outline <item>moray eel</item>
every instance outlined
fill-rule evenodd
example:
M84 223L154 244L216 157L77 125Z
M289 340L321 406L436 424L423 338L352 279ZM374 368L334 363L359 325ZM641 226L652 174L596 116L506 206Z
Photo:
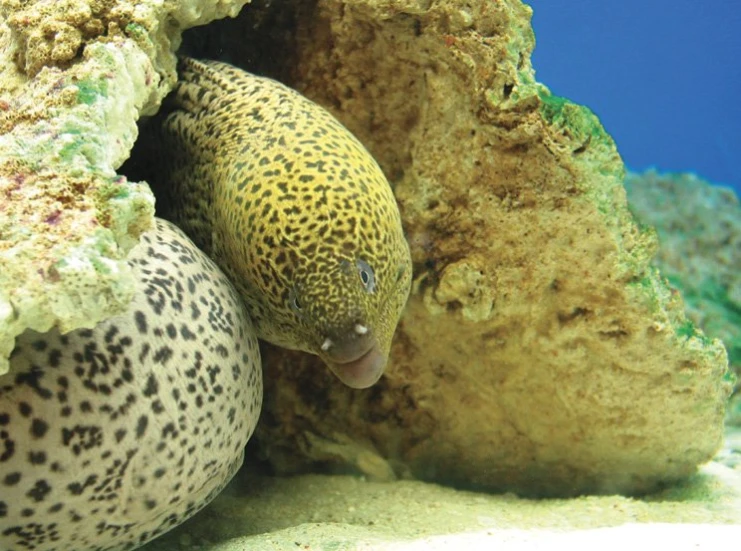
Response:
M182 58L179 63L179 82L160 115L148 153L160 176L158 197L165 206L165 217L177 223L227 274L243 296L260 338L278 345L319 355L344 384L357 389L374 385L385 369L395 329L411 289L412 261L394 195L378 164L357 139L324 109L276 81L250 74L225 63Z
M61 335L57 329L43 334L28 330L19 336L10 359L10 372L0 377L0 551L73 551L132 550L179 524L213 499L242 465L245 444L256 427L262 402L262 375L259 345L243 302L223 273L178 229L159 219L154 230L144 234L127 258L136 282L136 293L126 312L95 326Z

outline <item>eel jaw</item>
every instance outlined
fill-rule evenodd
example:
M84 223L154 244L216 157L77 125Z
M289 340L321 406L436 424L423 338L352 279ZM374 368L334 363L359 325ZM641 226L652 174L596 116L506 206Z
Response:
M386 357L382 352L378 344L375 341L372 346L358 357L349 361L337 362L325 358L325 361L333 373L346 385L351 388L358 389L368 388L377 382L383 374L387 361Z
M360 389L370 387L379 380L385 368L387 361L387 355L382 350L377 340L366 324L356 323L351 330L343 332L339 338L334 339L327 337L321 345L319 354L334 374L346 385L351 388Z

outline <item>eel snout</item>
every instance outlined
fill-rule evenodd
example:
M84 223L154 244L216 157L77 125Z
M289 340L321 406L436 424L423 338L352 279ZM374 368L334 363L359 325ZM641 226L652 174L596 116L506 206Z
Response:
M321 346L322 351L321 356L335 375L346 385L352 388L361 389L369 387L376 383L383 373L387 362L387 357L382 351L374 335L365 325L356 324L353 329L345 338L339 339L327 338Z

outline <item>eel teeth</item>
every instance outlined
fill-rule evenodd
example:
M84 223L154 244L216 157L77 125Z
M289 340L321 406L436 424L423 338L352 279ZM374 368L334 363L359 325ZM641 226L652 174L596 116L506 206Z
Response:
M368 327L364 325L360 324L356 324L354 329L357 334L361 335L365 335L368 331Z
M322 344L321 346L321 350L326 352L332 345L333 344L331 340L332 339L327 338Z

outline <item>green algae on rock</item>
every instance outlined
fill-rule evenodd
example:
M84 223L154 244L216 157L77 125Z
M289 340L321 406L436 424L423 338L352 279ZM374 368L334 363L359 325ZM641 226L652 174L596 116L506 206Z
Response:
M741 256L741 208L738 197L731 189L711 184L692 174L660 174L653 170L642 174L628 173L625 182L631 209L639 220L656 227L661 245L654 262L661 272L682 294L689 319L679 327L679 335L689 338L696 336L695 325L711 336L721 339L727 348L731 370L736 376L736 385L741 384ZM738 386L729 411L729 421L741 425L741 398Z
M139 2L78 0L50 1L1 0L0 7L0 191L4 197L0 210L0 375L6 372L14 338L27 328L44 331L55 325L64 331L93 326L96 322L121 312L131 298L134 285L124 258L141 233L152 225L154 199L147 185L127 181L115 172L128 155L137 135L136 121L141 114L154 112L176 79L174 52L183 29L229 15L235 15L247 0L163 3L155 0Z
M153 213L153 199L147 185L128 182L116 174L113 167L124 159L137 133L133 123L141 106L141 97L132 91L144 87L147 67L144 56L124 43L92 44L85 50L86 61L63 73L56 70L42 71L11 96L4 96L7 107L0 122L4 131L0 139L0 184L4 197L0 218L0 251L3 267L0 277L0 293L3 313L0 317L0 373L5 372L15 336L28 328L44 332L56 324L63 332L80 327L92 327L97 321L122 310L131 298L134 286L124 257L140 234L149 227ZM107 94L108 90L131 91L128 97ZM122 119L130 118L128 126Z
M655 232L632 221L623 186L624 167L613 142L590 111L553 95L535 80L529 58L533 43L529 8L520 2L411 2L398 0L318 1L309 10L303 2L261 4L262 15L246 9L241 19L221 24L222 43L242 43L245 27L260 35L259 21L292 21L291 33L273 29L269 37L290 36L293 68L275 67L277 73L290 75L289 84L332 111L375 155L394 186L415 263L415 285L392 350L390 368L377 386L363 393L347 391L323 375L313 359L281 351L267 351L266 411L258 431L263 455L279 473L318 469L356 470L371 476L409 476L470 487L552 495L604 492L640 493L693 473L720 446L724 405L731 386L724 377L728 364L722 344L694 331L688 339L682 305L649 264L657 245ZM229 58L249 69L248 60ZM272 9L289 15L266 16ZM213 57L207 46L198 55Z

